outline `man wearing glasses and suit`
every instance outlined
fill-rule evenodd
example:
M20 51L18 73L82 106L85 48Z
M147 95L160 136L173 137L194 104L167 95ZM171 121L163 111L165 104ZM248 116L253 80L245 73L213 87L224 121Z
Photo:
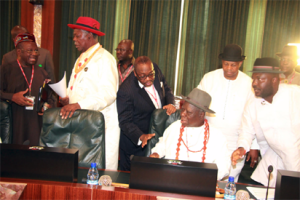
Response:
M130 155L143 156L145 155L144 147L147 145L147 141L155 135L154 133L148 133L149 125L152 113L155 109L164 108L169 116L177 110L173 105L174 101L174 96L170 88L167 84L161 71L156 64L151 62L149 58L145 56L141 56L136 59L134 65L134 70L122 84L117 94L117 104L119 123L121 129L120 144L120 169L124 171L130 171Z

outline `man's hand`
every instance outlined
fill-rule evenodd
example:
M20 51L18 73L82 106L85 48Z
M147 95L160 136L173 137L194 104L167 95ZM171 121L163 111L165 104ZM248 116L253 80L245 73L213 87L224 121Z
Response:
M167 115L169 115L173 114L176 110L175 106L171 104L167 104L169 105L166 105L162 108L168 110L166 111Z
M24 90L26 91L21 91L17 93L13 94L12 99L12 101L21 106L33 106L33 102L32 100L25 97L24 98L24 93L25 95L28 91L28 89Z
M143 149L146 144L147 146L147 141L156 135L154 134L156 133L151 133L153 134L145 134L141 135L139 139L143 142L142 143L141 145Z
M246 161L249 161L250 157L251 159L250 167L253 168L257 163L258 162L259 150L254 149L250 149L250 150L247 157Z
M237 160L242 159L246 152L243 147L240 147L232 153L231 157L232 165L236 165L237 164Z
M149 157L155 158L159 158L159 154L157 153L152 153Z
M81 109L80 105L77 103L73 104L65 105L64 108L63 106L60 112L60 117L61 115L62 119L67 119L68 117L71 118L75 111L79 109Z
M70 104L69 103L69 97L68 96L64 98L60 98L59 101L63 106Z

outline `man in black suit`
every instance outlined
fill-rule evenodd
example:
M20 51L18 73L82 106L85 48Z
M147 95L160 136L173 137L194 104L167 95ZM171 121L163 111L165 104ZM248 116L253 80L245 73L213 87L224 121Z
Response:
M153 133L148 134L149 125L152 113L156 109L161 108L166 109L168 116L176 111L176 109L173 105L174 101L174 96L170 88L167 84L161 71L156 64L151 62L149 58L145 56L141 56L136 59L134 65L134 73L131 73L121 86L117 94L117 104L119 123L121 129L120 144L120 169L124 171L130 171L130 155L145 156L144 148L148 140L152 138L155 134Z

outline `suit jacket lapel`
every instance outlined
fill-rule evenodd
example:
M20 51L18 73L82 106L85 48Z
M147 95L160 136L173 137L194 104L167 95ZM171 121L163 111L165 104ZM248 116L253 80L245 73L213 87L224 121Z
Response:
M158 93L162 104L163 106L163 95L164 97L163 93L162 86L161 88L159 77L156 77L154 82L154 86Z
M135 77L136 87L138 87L138 92L147 103L151 106L155 108L155 106L149 96L145 89L140 87L137 79Z

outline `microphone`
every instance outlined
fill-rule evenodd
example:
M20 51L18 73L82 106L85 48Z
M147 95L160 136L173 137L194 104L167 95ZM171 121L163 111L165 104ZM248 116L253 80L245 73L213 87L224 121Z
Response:
M266 200L267 200L268 193L269 185L270 177L273 170L273 166L271 165L269 165L268 170L269 173L268 182L266 196Z

